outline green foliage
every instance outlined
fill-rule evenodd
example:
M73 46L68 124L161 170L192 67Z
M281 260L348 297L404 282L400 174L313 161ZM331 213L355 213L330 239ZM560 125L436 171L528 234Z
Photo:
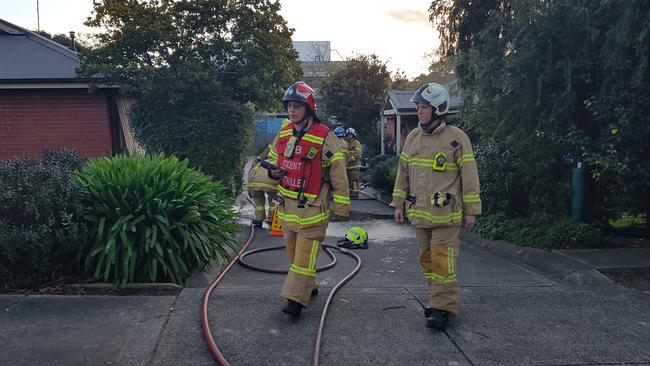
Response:
M226 95L241 103L253 102L260 108L279 106L279 99L287 85L294 81L301 71L291 40L292 32L279 13L280 4L269 0L249 0L235 1L211 0L191 1L158 0L154 1L104 1L95 3L92 16L87 20L86 26L103 29L94 37L99 47L88 52L82 60L81 74L89 77L100 74L117 84L121 85L124 90L147 93L151 88L158 89L164 85L164 74L177 74L176 80L181 80L183 75L188 75L187 86L197 82L217 84L221 95Z
M344 66L333 71L328 80L324 80L322 90L324 102L327 106L327 113L334 116L346 127L354 127L362 144L371 146L374 151L379 151L380 142L377 122L379 118L378 112L380 109L390 82L390 75L386 68L386 64L375 55L360 55L347 60Z
M375 188L380 190L385 193L392 194L397 173L397 169L399 161L399 156L378 155L380 156L375 157L371 163L370 174L370 185Z
M132 282L160 282L169 280L182 285L193 269L203 269L214 259L228 258L228 250L237 244L236 216L232 210L232 199L228 198L222 185L194 169L188 167L188 162L160 155L137 155L91 160L76 176L77 183L83 187L85 193L82 201L84 218L90 222L91 245L83 250L81 257L86 273L95 279L114 282L119 286Z
M526 216L538 211L568 216L570 193L571 169L580 160L590 169L593 180L590 199L596 217L611 217L623 209L634 214L650 212L650 167L645 160L649 152L650 125L646 122L650 109L648 61L648 48L650 33L650 9L641 0L621 1L558 0L548 1L499 0L475 2L467 0L437 1L432 2L431 17L439 22L442 35L444 53L458 55L457 73L466 94L464 117L479 136L493 139L498 146L511 152L515 167L511 169L515 186L527 193L528 203L513 199L509 212L516 211L516 207L529 207Z
M596 226L575 222L568 218L557 218L545 215L536 215L529 218L509 218L502 214L483 216L478 222L478 230L482 237L493 240L504 240L518 245L548 249L561 248L585 248L597 246L600 240L600 231Z
M252 0L234 1L212 0L191 1L158 0L154 1L103 1L95 3L92 17L87 20L86 26L102 29L94 36L98 46L83 54L79 76L93 78L102 75L102 82L119 85L122 93L134 93L141 96L140 103L135 107L133 125L137 140L152 153L174 154L189 159L192 165L234 187L234 195L241 185L241 170L246 150L250 143L253 125L252 110L279 109L281 96L285 88L301 74L301 69L291 42L291 31L279 13L281 3L267 0Z
M233 197L239 192L242 184L241 174L251 140L254 121L250 108L238 104L226 98L217 99L210 95L201 91L200 85L196 85L196 90L178 94L176 90L169 88L160 89L143 96L133 112L132 124L135 135L150 152L173 153L182 159L189 159L191 165L200 169L226 185Z
M78 191L72 180L72 172L83 165L84 159L72 151L45 151L36 157L25 156L12 161L0 162L0 180L2 187L0 194L0 282L2 286L17 287L33 286L51 279L56 274L67 271L77 249L82 244L83 238L84 226L75 214Z

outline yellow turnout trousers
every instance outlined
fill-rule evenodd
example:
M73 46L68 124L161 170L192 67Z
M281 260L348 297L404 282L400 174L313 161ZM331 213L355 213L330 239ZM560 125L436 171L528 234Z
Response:
M316 276L316 264L325 235L326 223L322 228L318 227L308 230L292 230L283 228L284 240L290 265L289 272L284 282L281 292L281 297L286 299L295 301L306 307L308 306L312 290L318 287Z
M351 198L358 198L360 189L359 190L360 180L360 169L356 168L358 169L348 169L347 172L348 179L349 185L349 193Z
M459 252L459 241L460 225L452 225L450 226L442 226L431 228L415 228L416 232L416 237L419 247L419 256L421 267L430 289L429 307L441 310L445 310L457 315L459 312L459 289L456 276L456 263Z
M275 196L275 192L267 192L260 190L255 191L249 191L249 195L253 202L255 207L255 220L259 221L263 221L268 218L269 220L272 219L273 213L273 199ZM268 213L266 210L266 199L265 195L268 195L268 201L269 199L268 208Z

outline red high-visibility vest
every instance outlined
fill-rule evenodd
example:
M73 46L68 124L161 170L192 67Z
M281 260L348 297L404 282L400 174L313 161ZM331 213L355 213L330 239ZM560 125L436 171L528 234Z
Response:
M325 138L330 131L328 127L321 123L314 123L309 129L301 138L294 136L293 124L289 124L280 130L279 136L277 142L278 164L288 172L282 179L280 192L291 198L297 198L298 192L302 191L305 196L310 199L314 198L319 194L323 173L321 164L322 154L322 149ZM288 158L285 153L285 151L294 149Z

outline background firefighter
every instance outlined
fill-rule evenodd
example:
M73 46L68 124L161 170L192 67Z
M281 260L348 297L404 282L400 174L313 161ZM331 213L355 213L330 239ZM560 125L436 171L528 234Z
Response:
M346 131L346 140L348 143L348 151L347 166L346 166L350 192L350 198L359 198L359 186L361 162L362 145L358 139L355 129L350 127Z
M456 263L459 252L459 234L461 223L464 228L469 229L476 223L475 215L481 214L478 173L469 137L457 127L447 125L445 119L449 102L449 93L441 84L429 83L421 86L410 100L417 103L419 126L407 136L400 159L391 206L395 208L395 219L397 223L404 223L404 206L409 219L415 227L417 240L420 250L420 263L430 288L429 307L425 309L426 325L431 328L446 328L449 313L457 315L459 311L459 291L456 275Z
M311 295L317 293L316 264L328 223L329 198L332 191L334 206L334 213L339 216L349 216L349 196L344 157L340 150L338 138L318 118L315 113L317 109L312 89L303 82L296 82L288 88L283 98L291 123L280 130L277 141L272 150L277 153L279 167L284 170L270 170L268 174L274 178L282 178L278 194L282 199L278 206L278 212L282 227L290 268L282 288L281 297L288 301L282 311L295 317L299 316L303 308L308 306Z
M266 169L261 167L261 161L264 160L272 164L277 165L277 155L273 147L277 140L277 134L274 141L266 147L264 151L257 157L258 162L253 165L248 173L248 180L247 184L249 196L254 203L255 213L253 224L258 227L261 227L263 221L270 222L273 214L273 200L277 192L278 179L274 179L270 177ZM281 125L280 129L286 126L290 121L284 120ZM268 196L268 209L266 209L267 196Z
M346 166L347 168L348 156L349 155L348 148L349 148L348 143L346 139L345 129L342 127L337 127L334 131L335 134L338 138L340 146L340 151L342 152Z

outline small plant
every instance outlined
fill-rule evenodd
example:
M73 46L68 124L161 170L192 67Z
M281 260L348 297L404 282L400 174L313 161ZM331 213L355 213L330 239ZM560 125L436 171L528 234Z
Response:
M601 237L599 229L592 225L574 222L569 217L551 217L547 215L538 215L528 218L508 218L502 214L495 214L482 217L478 220L478 229L482 237L495 240L505 240L520 246L534 247L546 249L565 248L585 248L597 246Z
M123 156L91 160L76 176L76 181L84 190L82 205L83 217L90 222L91 245L82 252L82 259L86 273L94 279L114 282L119 286L132 282L151 282L170 281L182 285L193 269L204 269L211 261L229 257L228 250L238 244L236 236L238 231L235 214L232 210L232 199L227 195L224 187L199 171L188 167L188 161L161 155Z

